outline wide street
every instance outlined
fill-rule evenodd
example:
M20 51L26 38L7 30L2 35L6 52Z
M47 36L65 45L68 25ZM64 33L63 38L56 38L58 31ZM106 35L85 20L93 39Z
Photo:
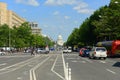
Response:
M10 55L0 56L0 80L119 80L120 78L119 73L120 75L120 58L108 58L105 60L95 60L78 56L78 53L74 52L75 53L68 53L62 54L62 52L60 51L53 51L55 52L51 52L48 54L44 54L32 55L32 56L28 53L24 53L14 54Z

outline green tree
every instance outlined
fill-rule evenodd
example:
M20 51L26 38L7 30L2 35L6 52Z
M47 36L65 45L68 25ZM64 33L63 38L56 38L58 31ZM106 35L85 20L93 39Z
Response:
M28 23L26 23L28 22L24 23L20 26L16 28L14 28L15 30L14 29L15 33L15 38L14 41L15 39L15 44L17 48L29 47L30 46L31 32L31 28L30 28Z
M68 39L66 43L67 46L73 46L78 44L78 28L74 28L73 32L72 32L68 38Z
M10 33L11 29L7 26L9 25L3 24L5 25L1 25L0 28L0 45L1 47L6 46L8 47L9 46L10 38Z
M100 19L99 20L95 20L93 21L93 25L96 26L96 30L94 30L98 33L98 37L100 37L102 41L103 40L106 39L104 40L109 40L120 39L120 34L119 36L120 32L119 27L120 29L120 22L119 24L120 18L120 12L119 14L120 8L120 4L118 4L119 2L116 3L117 0L111 0L111 2L109 6L106 6L99 9L99 13L102 13L100 14L99 15Z

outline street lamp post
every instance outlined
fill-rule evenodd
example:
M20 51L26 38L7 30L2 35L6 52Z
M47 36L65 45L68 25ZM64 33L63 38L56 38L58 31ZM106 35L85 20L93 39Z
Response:
M9 28L9 44L8 45L10 49L11 45L11 40L10 35L11 37L10 30Z

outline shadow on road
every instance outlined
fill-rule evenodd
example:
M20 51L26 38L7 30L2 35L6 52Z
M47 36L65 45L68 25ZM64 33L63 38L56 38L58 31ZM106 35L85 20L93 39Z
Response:
M114 65L113 63L113 67L120 67L120 62L116 62Z

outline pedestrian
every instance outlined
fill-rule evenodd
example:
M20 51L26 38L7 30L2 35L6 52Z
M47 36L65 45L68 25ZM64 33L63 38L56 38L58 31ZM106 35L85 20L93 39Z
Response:
M31 51L31 55L34 55L34 48L32 48Z

